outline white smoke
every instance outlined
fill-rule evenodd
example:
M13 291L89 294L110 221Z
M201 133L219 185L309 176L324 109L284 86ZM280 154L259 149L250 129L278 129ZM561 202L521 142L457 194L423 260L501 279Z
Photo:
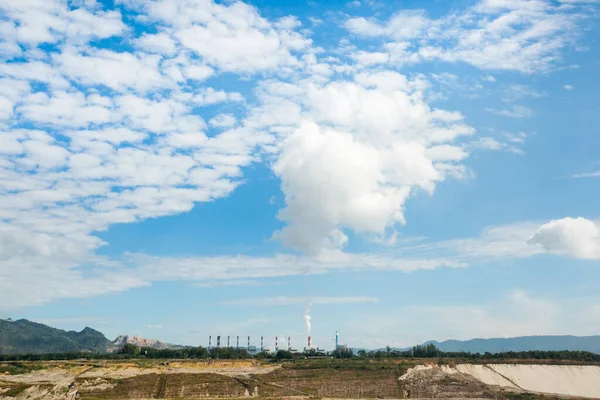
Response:
M307 328L308 336L311 336L311 317L309 313L312 305L310 298L307 301L307 303L303 313L303 317Z

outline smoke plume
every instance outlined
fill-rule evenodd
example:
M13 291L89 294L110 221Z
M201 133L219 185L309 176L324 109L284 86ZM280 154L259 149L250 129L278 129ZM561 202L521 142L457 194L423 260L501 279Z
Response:
M303 313L303 317L307 328L308 336L311 336L311 317L309 313L312 305L310 298L307 301L307 303Z

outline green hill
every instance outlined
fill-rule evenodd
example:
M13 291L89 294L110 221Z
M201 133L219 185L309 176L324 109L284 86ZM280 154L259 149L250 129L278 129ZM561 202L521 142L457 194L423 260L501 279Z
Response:
M23 319L15 321L0 319L0 354L52 353L77 351L102 352L106 352L108 347L111 343L103 334L93 329L87 327L80 332L70 331L66 331L50 327L43 324L33 322Z

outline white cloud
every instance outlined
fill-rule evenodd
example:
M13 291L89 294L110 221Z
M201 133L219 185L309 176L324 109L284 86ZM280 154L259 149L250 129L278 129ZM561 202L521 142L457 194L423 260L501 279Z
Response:
M493 113L502 116L518 119L525 118L529 118L533 116L533 111L529 108L522 106L517 105L511 107L507 109L486 108L485 111Z
M377 22L368 20L362 17L352 18L345 22L345 27L351 32L357 35L369 37L380 36L388 36L397 40L411 39L420 36L426 29L431 22L424 15L423 11L400 11L393 15L386 23L381 25Z
M188 101L199 106L203 106L212 105L225 102L243 102L244 98L239 92L228 92L221 90L216 90L211 87L208 87L194 93L186 93L180 96L183 101Z
M286 21L295 20L291 24L282 22L274 23L262 17L256 8L241 2L236 2L228 5L218 4L212 1L173 1L163 0L144 4L139 8L151 18L160 21L171 28L174 36L184 48L191 50L212 66L224 71L248 73L279 69L283 67L296 67L299 63L294 53L307 49L312 42L294 30L298 27L298 21L290 17Z
M130 53L99 49L91 50L87 54L83 54L72 48L68 48L53 57L61 72L71 79L85 85L102 85L121 92L131 89L141 92L145 92L153 89L174 87L172 80L161 73L159 66L161 59L159 55L138 55Z
M344 229L380 237L393 233L394 224L404 223L403 208L406 199L416 190L433 191L437 182L444 180L446 176L460 174L462 169L456 163L465 157L464 152L447 144L458 137L471 134L473 130L462 123L462 116L458 113L432 109L422 99L423 82L419 79L409 80L403 75L389 71L375 74L362 74L356 77L357 82L334 82L324 86L311 85L306 88L305 98L297 98L306 107L304 122L294 128L283 143L274 171L282 181L282 189L286 197L286 207L278 216L287 224L276 236L289 246L315 254L324 249L344 247L347 240Z
M0 3L0 8L5 16L14 24L13 31L13 40L18 43L35 46L41 43L54 43L66 37L67 40L80 42L92 39L100 39L120 35L127 29L121 18L121 14L117 11L107 11L87 9L82 7L70 9L64 1L56 0L32 0L27 2L15 1L8 1Z
M163 325L159 324L148 324L147 327L149 329L162 329L163 327Z
M596 172L582 173L572 175L572 178L587 178L600 177L600 171L594 171Z
M18 110L23 116L31 121L57 126L76 127L87 127L91 125L99 125L111 122L118 118L115 114L113 104L110 98L93 95L86 96L80 92L73 92L55 91L50 97L42 92L37 92L24 99Z
M349 18L344 25L352 33L365 37L380 37L393 40L383 46L396 59L412 63L438 59L450 62L464 62L485 70L508 70L532 73L539 71L546 71L561 60L561 50L574 42L577 21L580 17L576 8L569 9L543 1L527 2L518 1L508 2L498 2L482 0L466 10L451 13L438 19L428 19L422 11L400 11L384 22L362 18Z
M530 243L542 246L546 251L575 258L586 259L600 259L600 228L596 222L581 217L575 218L568 217L557 220L553 220L539 227L535 233L530 239Z
M574 86L567 84L568 85L564 85L564 89L567 90L574 90Z
M189 79L197 81L203 81L214 75L215 71L211 68L207 66L203 65L187 65L183 70L183 74Z
M523 155L524 153L522 147L528 135L526 132L520 132L516 134L504 132L500 137L491 137L487 136L481 137L476 140L467 143L466 147L469 148L505 151L516 154Z
M135 45L143 50L151 53L155 53L167 55L174 55L177 51L177 45L170 36L165 33L161 32L156 34L144 34L139 38L134 41Z
M352 59L353 58L356 62L359 67L368 67L379 64L383 64L387 63L389 59L389 55L387 53L377 52L373 52L359 51L350 55Z

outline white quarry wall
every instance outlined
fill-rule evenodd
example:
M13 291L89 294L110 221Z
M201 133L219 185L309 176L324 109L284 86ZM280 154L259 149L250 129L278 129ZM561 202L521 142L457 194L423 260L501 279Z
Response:
M600 398L600 366L539 365L533 364L489 364L485 365L465 364L460 364L455 367L445 367L446 372L461 372L470 375L487 384L505 387L520 388L532 392L547 393L594 398Z

